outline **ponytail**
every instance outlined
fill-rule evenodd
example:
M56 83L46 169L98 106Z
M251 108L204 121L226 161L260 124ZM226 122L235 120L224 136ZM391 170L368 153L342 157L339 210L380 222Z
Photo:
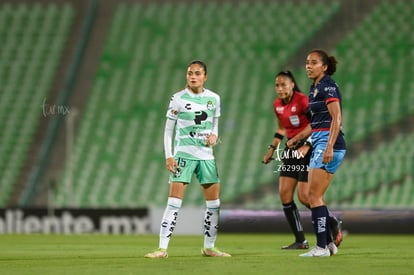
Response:
M338 62L335 56L330 56L323 50L315 49L317 50L313 50L309 53L317 53L321 57L322 63L328 67L325 73L330 76L334 74L336 71L336 66L338 63Z

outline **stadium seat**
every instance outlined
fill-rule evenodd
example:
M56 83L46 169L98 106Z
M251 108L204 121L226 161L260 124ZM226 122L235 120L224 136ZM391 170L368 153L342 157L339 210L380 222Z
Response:
M94 83L83 114L80 129L75 140L74 163L74 174L83 178L74 179L75 192L80 194L77 205L85 207L131 206L136 207L152 204L165 205L165 186L168 176L163 159L162 138L168 97L185 85L185 67L192 59L203 59L209 67L209 78L206 86L222 95L223 117L220 123L221 142L216 149L222 188L223 201L231 201L246 193L255 191L262 184L274 182L273 167L260 165L261 158L275 125L272 103L275 96L273 85L274 74L316 30L338 10L339 4L335 2L328 5L317 2L319 20L315 23L315 14L306 12L312 4L306 3L297 4L269 2L207 3L151 3L119 4L115 10ZM186 205L199 205L203 202L200 188L196 185L188 190ZM300 23L300 32L283 32ZM66 205L65 196L59 196L58 205ZM68 166L66 167L62 182L70 175ZM269 33L285 33L286 36L274 37ZM187 23L192 17L197 18L195 25ZM286 17L290 12L296 15Z
M363 111L371 115L362 117L356 116L348 117L344 124L345 129L355 129L355 122L360 126L357 133L350 133L348 140L352 142L359 140L390 123L396 122L405 115L412 113L412 107L407 105L407 98L413 97L408 89L403 87L405 83L413 83L403 76L406 72L413 72L412 65L407 60L410 50L414 42L414 38L406 23L410 21L411 13L414 9L414 5L401 1L390 3L382 0L377 6L357 27L354 31L349 33L336 47L337 54L341 59L341 66L342 72L336 76L337 83L346 83L350 81L358 84L358 90L354 97L344 97L344 106L358 113ZM362 76L361 81L349 78L350 74ZM372 94L375 94L375 103L372 103ZM392 97L388 92L392 90ZM394 69L389 71L391 65ZM348 91L343 89L344 94ZM358 96L358 100L353 99ZM365 62L359 65L361 61ZM380 108L386 106L388 108Z
M6 205L21 168L30 145L40 117L45 114L43 108L47 108L47 94L51 87L52 80L63 49L74 14L74 10L70 4L59 5L49 4L45 5L20 3L16 4L7 4L0 5L0 36L2 40L2 50L0 54L0 80L2 84L2 98L1 103L4 108L0 108L0 117L3 121L0 125L0 152L8 152L1 155L0 186L1 191L0 208Z
M199 3L179 3L119 4L115 12L95 79L76 139L76 148L74 152L74 172L66 167L62 182L73 173L77 207L118 207L165 206L168 176L163 159L162 138L168 97L185 85L185 66L193 59L205 60L209 68L209 78L206 86L221 94L223 115L220 122L220 143L215 149L222 186L221 197L224 204L229 204L260 191L263 186L277 182L276 163L265 166L260 163L276 125L271 105L275 96L273 84L274 75L318 29L340 9L339 2L311 4L305 2L296 4L290 2L224 3ZM399 63L394 74L387 69L405 54L413 56L411 29L398 26L409 19L411 6L404 7L399 0L396 5L383 1L352 31L334 48L340 58L342 73L335 76L343 92L344 127L349 145L413 112L413 85L409 77L413 71L408 60ZM407 174L412 172L412 146L398 147L399 143L410 144L411 134L406 134L389 143L377 146L373 151L362 153L355 159L344 162L327 194L327 199L338 207L378 207L382 204L390 207L404 192L388 192L391 187L400 186ZM186 196L186 206L203 206L202 192L197 184L190 184ZM281 207L274 199L274 195L264 196L263 201L246 203L250 208L255 204L261 207ZM302 69L297 74L298 83L310 83ZM408 155L400 159L389 156L389 149ZM198 18L198 24L188 25L188 15ZM57 204L64 206L68 203L62 194ZM388 169L390 158L398 169ZM268 33L284 33L287 35L274 37ZM195 45L184 41L199 41ZM397 27L401 33L395 33Z

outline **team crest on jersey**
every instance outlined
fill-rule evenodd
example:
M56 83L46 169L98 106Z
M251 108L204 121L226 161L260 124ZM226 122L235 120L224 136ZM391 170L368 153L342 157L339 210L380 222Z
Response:
M325 87L324 91L327 91L329 96L332 97L334 96L334 91L335 93L336 89L335 87Z
M313 95L313 97L316 97L319 91L317 90L319 89L315 89Z
M206 106L208 110L213 110L214 108L213 102L209 100L210 101L208 101Z

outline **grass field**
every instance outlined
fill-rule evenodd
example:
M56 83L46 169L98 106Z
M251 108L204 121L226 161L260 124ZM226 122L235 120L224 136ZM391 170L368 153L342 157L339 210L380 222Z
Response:
M233 254L232 258L208 258L201 256L202 236L174 236L170 243L169 259L151 259L143 258L144 254L158 247L158 236L152 235L116 235L0 235L0 274L139 274L327 274L414 274L414 235L347 235L336 256L324 258L307 258L299 257L300 251L282 251L279 247L292 241L292 236L284 234L220 234L216 243L220 249ZM314 236L308 233L310 244L314 244Z

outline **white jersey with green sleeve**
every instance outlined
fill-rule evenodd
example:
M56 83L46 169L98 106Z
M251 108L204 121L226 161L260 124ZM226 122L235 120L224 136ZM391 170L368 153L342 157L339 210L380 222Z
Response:
M220 96L217 94L205 88L201 94L195 94L186 88L174 94L171 99L166 116L169 119L176 120L174 147L174 157L181 157L196 160L209 160L214 159L213 149L206 145L206 139L208 135L212 133L213 125L213 118L220 117Z

